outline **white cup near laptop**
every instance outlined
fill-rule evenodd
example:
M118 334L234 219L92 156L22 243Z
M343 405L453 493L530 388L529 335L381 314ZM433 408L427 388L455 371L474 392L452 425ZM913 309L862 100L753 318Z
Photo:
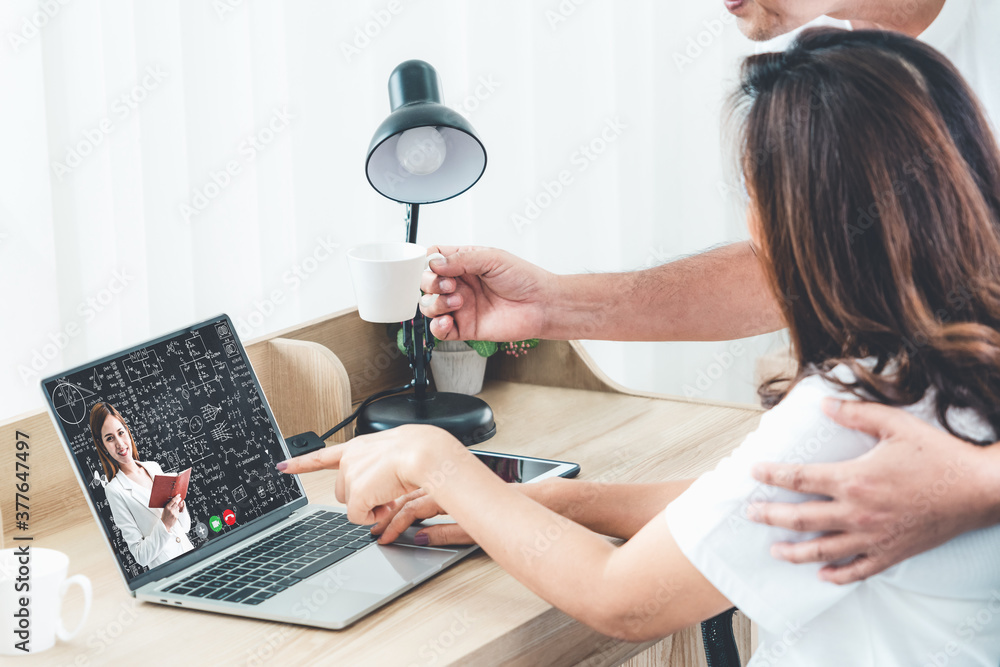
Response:
M69 557L60 551L31 546L26 555L18 549L0 550L0 649L0 655L23 655L27 653L17 645L26 647L29 653L39 653L54 646L56 638L62 641L70 641L84 626L91 607L92 591L90 579L80 573L67 578ZM84 610L75 628L68 630L62 622L62 605L66 593L72 585L80 586L84 596Z
M445 258L439 252L428 256L426 248L417 244L402 242L364 244L351 249L348 253L348 260L361 319L375 323L396 323L413 319L421 295L420 288L421 275L426 270L431 260Z

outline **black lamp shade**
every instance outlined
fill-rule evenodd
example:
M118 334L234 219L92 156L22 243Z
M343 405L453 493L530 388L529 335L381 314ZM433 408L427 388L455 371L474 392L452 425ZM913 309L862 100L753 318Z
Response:
M436 72L428 63L418 60L410 60L398 65L389 77L389 93L392 113L378 127L369 146L366 163L366 174L371 185L385 197L402 203L419 204L434 203L452 198L471 188L484 173L486 165L486 151L470 123L458 113L441 104L441 94ZM411 173L397 158L397 145L403 133L418 128L434 128L443 140L445 156L439 167L431 173L423 175Z

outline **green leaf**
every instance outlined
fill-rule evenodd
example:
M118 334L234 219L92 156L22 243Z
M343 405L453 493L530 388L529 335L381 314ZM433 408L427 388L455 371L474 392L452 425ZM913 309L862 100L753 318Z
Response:
M397 347L401 353L406 354L405 342L404 333L404 328L400 327L398 331L397 330L396 341Z
M488 341L481 341L472 340L467 341L468 345L474 349L481 357L488 357L496 353L498 348L497 343Z

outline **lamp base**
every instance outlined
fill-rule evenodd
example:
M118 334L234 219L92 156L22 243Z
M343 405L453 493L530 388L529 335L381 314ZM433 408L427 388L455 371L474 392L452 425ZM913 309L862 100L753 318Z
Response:
M417 399L414 393L387 397L370 404L357 417L355 433L361 435L386 430L406 424L429 424L445 429L468 447L482 442L492 437L497 432L492 410L486 402L474 396L447 392L427 392L422 399Z

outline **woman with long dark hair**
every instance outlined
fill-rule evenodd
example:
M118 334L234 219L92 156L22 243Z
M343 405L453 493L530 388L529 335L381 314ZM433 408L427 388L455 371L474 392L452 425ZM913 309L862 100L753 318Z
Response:
M817 579L818 564L796 565L770 557L773 543L811 537L748 521L747 512L757 502L782 499L801 502L810 496L759 486L750 469L760 461L825 462L859 457L874 445L874 438L836 426L823 412L823 401L868 399L899 407L974 444L996 442L1000 424L1000 153L979 105L955 69L934 49L901 35L871 31L809 30L787 51L748 58L735 106L741 121L741 165L749 195L748 224L794 343L799 366L796 375L761 387L771 407L755 430L718 468L693 481L631 486L560 480L518 488L501 483L448 433L429 427L400 427L278 465L287 473L339 467L338 494L357 523L377 522L386 542L414 519L445 511L503 567L547 601L601 632L634 641L664 636L736 605L759 624L761 642L751 665L996 665L1000 657L1000 526L969 532L861 582L839 586ZM978 472L955 466L941 471L940 485L961 484ZM914 513L933 511L934 488L914 500ZM620 548L595 533L628 539Z

